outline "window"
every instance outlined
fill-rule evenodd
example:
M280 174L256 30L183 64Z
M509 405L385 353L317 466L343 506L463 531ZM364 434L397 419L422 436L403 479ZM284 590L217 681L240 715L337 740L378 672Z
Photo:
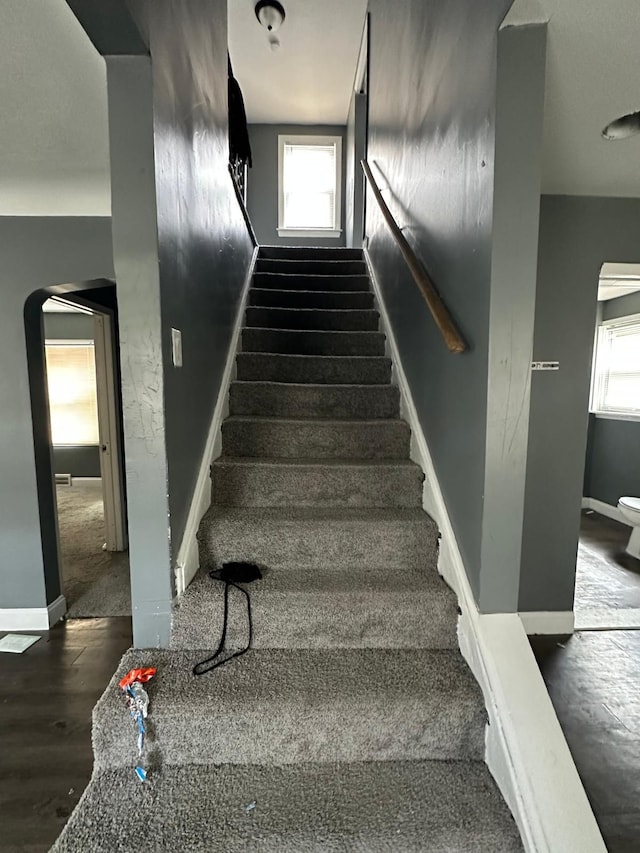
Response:
M340 237L342 139L338 137L294 136L279 136L279 191L278 236L317 237Z
M605 322L600 326L598 334L591 408L598 415L640 420L640 315L633 315Z
M52 440L53 445L99 445L96 379L94 348L93 341L58 342L47 341L45 348Z

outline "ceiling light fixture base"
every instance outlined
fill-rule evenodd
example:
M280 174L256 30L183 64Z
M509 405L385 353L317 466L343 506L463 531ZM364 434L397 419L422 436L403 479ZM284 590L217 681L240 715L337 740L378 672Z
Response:
M284 7L276 0L259 0L255 6L255 13L257 18L261 25L267 29L269 33L273 33L277 31L285 20L286 15Z

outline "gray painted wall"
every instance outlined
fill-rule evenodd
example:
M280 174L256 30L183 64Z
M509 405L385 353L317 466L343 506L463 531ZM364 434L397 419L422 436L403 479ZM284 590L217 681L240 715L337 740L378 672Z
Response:
M182 540L226 360L234 321L253 248L228 175L226 1L196 0L191 2L131 0L128 5L151 56L108 55L114 253L118 290L135 646L162 646L168 643L173 592L173 567ZM95 42L119 54L108 20L97 14L93 2L73 4ZM171 328L182 331L183 367L174 369L171 358Z
M345 194L344 190L346 151L346 130L344 126L274 125L253 124L248 127L252 151L253 167L248 170L247 189L247 208L259 245L294 245L345 246ZM343 186L341 211L342 233L341 238L303 238L279 237L277 230L278 222L278 134L305 135L326 135L341 136L343 140L342 182Z
M584 495L615 506L622 495L640 496L640 422L600 418L592 414L589 417L589 427L586 458ZM608 320L640 313L640 291L602 303L602 320Z
M640 200L558 196L543 196L541 205L538 280L534 350L534 360L560 360L560 371L533 373L525 506L526 520L523 543L520 609L524 611L568 610L572 608L587 434L589 389L599 271L603 262L639 263L640 259Z
M98 445L68 446L54 446L52 452L54 473L63 473L78 477L101 477ZM80 313L65 313L43 312L43 319L45 340L94 340L94 322L92 316Z
M346 246L361 248L364 234L364 214L365 180L360 161L366 158L367 134L367 94L353 92L347 124L346 141L345 202L345 226Z
M0 217L0 288L3 294L3 332L0 336L0 410L0 465L2 472L0 483L0 539L4 556L0 569L0 608L44 607L60 595L55 516L51 511L43 517L41 527L38 499L52 508L54 497L50 474L50 460L42 469L36 470L35 437L40 458L48 458L50 443L48 423L33 424L26 347L24 312L26 299L40 288L51 285L113 276L111 241L111 224L109 218L79 217ZM48 556L46 577L43 551ZM39 307L35 315L39 325L41 321Z
M392 0L372 0L370 7L369 102L369 158L394 215L439 288L471 348L465 355L452 356L446 349L421 296L405 266L370 193L367 198L367 227L372 262L381 286L407 376L474 592L479 598L487 425L488 340L490 312L497 30L510 0L494 0L480 4L466 0L407 0L400 16Z

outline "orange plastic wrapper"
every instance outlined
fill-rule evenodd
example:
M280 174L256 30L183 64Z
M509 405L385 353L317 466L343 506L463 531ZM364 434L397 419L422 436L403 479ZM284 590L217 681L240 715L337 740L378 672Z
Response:
M119 685L122 690L126 690L129 686L135 682L144 683L148 682L156 674L157 670L154 666L147 668L139 668L130 670L119 682Z

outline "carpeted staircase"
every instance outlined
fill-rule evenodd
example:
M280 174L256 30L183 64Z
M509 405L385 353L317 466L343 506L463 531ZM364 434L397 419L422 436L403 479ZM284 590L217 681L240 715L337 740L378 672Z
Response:
M486 716L482 696L456 646L456 598L436 572L438 530L421 508L423 473L409 458L409 427L399 416L399 398L361 252L352 250L262 248L257 262L223 437L223 455L212 465L213 501L199 532L202 571L175 607L171 650L129 651L94 712L95 769L92 781L54 851L264 851L270 853L321 851L503 853L522 850L516 827L483 762ZM191 675L192 665L216 648L221 630L223 587L204 571L227 560L253 560L264 568L264 578L251 585L255 648L244 656L198 679ZM135 738L115 681L132 666L157 665L159 674L151 684L150 779L142 785L134 778ZM244 602L238 592L231 597L230 643L238 648L246 634Z

